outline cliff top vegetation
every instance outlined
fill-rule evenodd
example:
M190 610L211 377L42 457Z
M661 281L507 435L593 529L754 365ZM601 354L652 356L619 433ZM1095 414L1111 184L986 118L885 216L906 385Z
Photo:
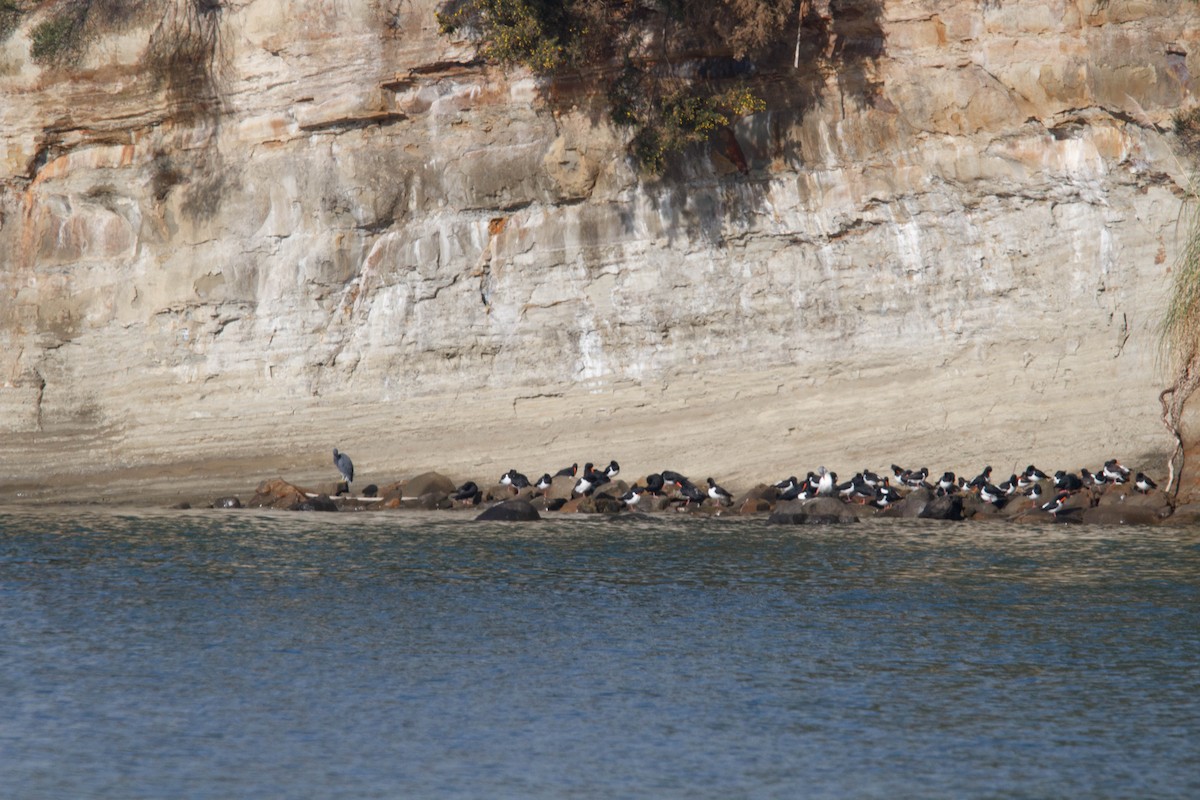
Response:
M507 66L521 66L547 78L580 80L602 88L611 120L630 129L630 153L645 172L660 173L670 157L694 143L722 139L732 141L730 126L741 116L764 110L768 104L754 86L765 65L791 62L792 68L800 67L800 43L806 29L820 34L828 24L807 0L505 0L447 0L437 14L442 31L476 40L482 58Z

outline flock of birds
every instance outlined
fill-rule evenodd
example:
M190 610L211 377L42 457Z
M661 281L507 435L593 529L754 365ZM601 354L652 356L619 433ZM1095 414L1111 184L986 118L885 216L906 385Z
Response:
M645 487L636 482L624 492L614 496L631 508L635 507L646 494L661 496L671 491L686 500L685 505L700 504L709 498L726 506L733 502L732 494L717 484L713 478L707 478L707 490L698 487L680 473L668 470L647 476ZM591 496L602 491L604 486L611 483L620 471L619 463L613 460L604 468L597 470L592 462L585 463L581 473L577 462L552 474L544 473L535 483L514 468L501 475L499 483L519 490L530 486L543 493L551 487L555 478L563 477L576 480L571 493L576 496ZM460 486L451 498L459 502L478 503L482 496L482 490L473 482L468 481Z
M1131 471L1113 457L1094 473L1085 468L1076 473L1059 470L1051 477L1031 464L1021 474L1014 473L997 485L992 482L993 469L989 464L971 481L948 471L932 482L927 467L913 470L891 465L891 476L881 477L868 469L856 473L851 480L839 483L837 474L822 466L815 472L810 471L803 480L793 476L774 484L777 500L784 501L829 497L886 508L916 489L925 489L940 497L960 493L974 493L983 501L999 507L1018 496L1041 502L1052 490L1054 495L1039 506L1045 511L1056 515L1072 495L1087 488L1131 484L1140 493L1150 493L1158 485L1141 471L1131 476ZM645 495L683 497L685 507L711 500L725 507L732 504L733 496L710 477L706 479L707 488L700 487L678 472L666 470L646 476L644 487L637 482L615 497L633 510ZM546 472L534 482L514 468L501 475L499 483L520 490L529 487L545 494L559 476L575 480L572 496L590 496L599 492L617 476L621 467L614 459L605 467L596 470L594 463L586 463L581 473L577 462L552 474ZM476 483L468 481L458 487L450 497L459 503L479 504L484 492ZM334 448L334 463L347 485L353 480L354 468L350 457Z
M997 485L992 482L993 466L987 466L974 478L969 480L950 471L945 472L934 482L930 481L928 469L910 470L891 464L892 476L882 478L868 470L857 473L849 482L838 483L836 473L826 472L823 466L817 473L810 472L803 482L793 476L775 486L781 492L780 499L802 499L820 496L837 496L850 501L859 501L884 509L906 496L891 481L908 490L923 488L940 497L960 493L975 493L982 501L1000 507L1016 496L1042 501L1050 490L1054 496L1040 505L1041 509L1055 515L1062 510L1069 497L1086 488L1130 484L1140 493L1150 493L1158 485L1141 471L1134 475L1116 459L1110 459L1095 474L1084 467L1077 474L1060 469L1051 477L1031 463L1021 474L1014 473Z

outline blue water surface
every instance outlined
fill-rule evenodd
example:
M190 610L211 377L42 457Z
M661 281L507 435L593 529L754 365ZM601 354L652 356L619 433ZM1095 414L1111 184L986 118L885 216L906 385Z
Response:
M124 513L90 509L0 511L0 796L15 798L478 798L743 797L886 798L1047 797L1200 797L1200 530L884 522L812 528L768 526L763 520L562 517L525 525L475 523L461 516L388 513L310 515L237 511Z

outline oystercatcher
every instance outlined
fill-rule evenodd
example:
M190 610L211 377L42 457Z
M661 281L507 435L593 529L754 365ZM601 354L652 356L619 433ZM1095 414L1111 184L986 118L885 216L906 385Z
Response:
M707 495L722 505L731 505L733 500L732 495L727 491L716 483L711 476L707 480L708 487Z

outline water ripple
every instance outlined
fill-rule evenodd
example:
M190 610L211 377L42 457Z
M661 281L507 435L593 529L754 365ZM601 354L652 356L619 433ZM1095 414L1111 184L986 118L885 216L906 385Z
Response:
M530 526L473 523L437 516L66 511L0 511L0 694L9 702L0 724L0 785L23 787L25 797L689 796L924 797L1002 796L1191 797L1200 791L1200 539L1195 531L1164 528L1045 528L904 522L809 529L767 526L760 520L556 519Z

